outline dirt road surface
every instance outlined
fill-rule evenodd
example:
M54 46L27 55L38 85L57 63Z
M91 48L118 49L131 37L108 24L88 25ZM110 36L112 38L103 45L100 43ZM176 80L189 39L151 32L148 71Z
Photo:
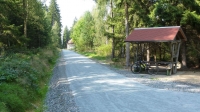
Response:
M72 51L62 50L60 61L57 65L59 73L62 77L57 80L54 84L50 85L50 91L59 86L59 84L67 85L69 90L71 94L69 96L71 97L70 101L72 101L73 109L66 110L65 106L71 106L64 103L68 101L61 102L60 106L56 106L59 102L55 102L51 99L53 96L50 92L46 98L50 98L46 101L52 103L47 103L47 106L50 105L52 106L47 110L49 112L54 111L62 112L69 111L92 112L200 112L200 93L193 93L177 91L173 91L164 89L154 88L147 86L124 76L110 69L109 68L87 58ZM56 94L57 99L62 99L61 96L68 94L64 88L63 90L59 91L59 94ZM50 109L50 108L54 108L54 110ZM56 77L53 78L56 79ZM73 108L76 107L76 109Z

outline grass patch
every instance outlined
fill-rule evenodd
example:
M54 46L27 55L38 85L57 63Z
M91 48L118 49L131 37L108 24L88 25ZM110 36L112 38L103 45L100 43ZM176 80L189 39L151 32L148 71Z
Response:
M124 65L125 59L123 58L117 58L111 59L110 57L106 56L100 55L94 52L78 52L81 54L88 57L99 61L103 63L106 63L112 67L115 68L119 69L123 69L125 64Z
M105 56L101 56L94 52L80 52L80 54L84 55L90 58L98 60L107 60L109 58Z
M154 77L150 78L152 80L160 80L157 78L152 78Z
M24 49L19 52L12 52L11 54L7 53L1 60L0 67L0 112L15 112L36 111L43 111L43 102L45 98L46 94L48 90L48 82L51 76L53 67L58 57L59 51L55 48L51 47L47 47L47 48L32 50Z
M27 91L22 87L18 85L14 84L2 83L0 86L0 98L1 104L5 104L3 105L4 107L4 112L6 108L7 112L8 110L12 112L23 112L29 107L27 106L31 106L25 101L29 101L31 99L29 99ZM1 112L3 111L0 108Z

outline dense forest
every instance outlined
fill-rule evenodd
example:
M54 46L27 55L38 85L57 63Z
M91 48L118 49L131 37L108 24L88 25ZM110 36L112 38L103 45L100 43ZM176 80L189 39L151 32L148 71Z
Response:
M48 7L43 4L40 0L0 0L0 11L1 9L0 16L0 50L6 50L10 48L20 48L24 47L29 48L35 48L44 47L50 44L56 44L56 46L60 47L61 43L61 28L62 26L60 21L61 17L60 16L60 12L55 0L52 0L50 6Z
M89 51L95 52L101 55L110 56L114 59L119 58L123 58L129 55L132 59L133 54L125 54L134 47L124 42L126 37L134 28L147 27L177 26L181 26L188 40L184 43L180 44L182 49L180 53L184 53L186 57L187 67L192 68L190 67L200 68L200 36L199 38L200 30L200 0L95 0L96 5L91 12L87 11L79 20L74 19L74 24L70 31L70 36L73 40L76 46L75 50L84 52ZM70 38L64 38L65 42ZM178 61L181 61L182 56Z

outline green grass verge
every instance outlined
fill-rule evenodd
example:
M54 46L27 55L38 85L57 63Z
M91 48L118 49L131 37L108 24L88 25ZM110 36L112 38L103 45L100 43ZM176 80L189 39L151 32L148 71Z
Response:
M10 54L9 53L1 59L0 68L0 112L26 112L30 111L32 112L34 111L41 112L44 110L43 105L46 94L48 90L48 83L51 76L53 67L58 57L59 52L56 48L52 47L48 47L43 49L26 50L24 49L19 52L15 52Z
M105 60L109 58L105 56L101 56L94 52L79 52L79 53L88 57L91 58L98 60Z
M78 52L81 54L88 57L99 61L103 63L107 63L109 65L114 68L121 69L125 68L124 67L124 65L125 59L123 58L117 58L111 59L111 58L107 56L99 55L97 53L93 52Z

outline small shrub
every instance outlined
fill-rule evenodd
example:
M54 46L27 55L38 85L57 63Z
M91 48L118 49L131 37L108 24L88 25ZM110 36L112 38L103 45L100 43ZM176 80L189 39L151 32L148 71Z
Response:
M119 58L113 58L112 61L115 62L119 62Z
M110 45L103 45L99 46L96 50L96 53L101 56L109 56L112 48L113 47L109 44Z
M4 102L0 102L0 112L9 112L8 108L7 108L5 103Z
M19 59L18 60L16 59L11 59L8 61L9 60L4 61L1 67L0 68L0 81L9 82L16 82L22 85L24 85L24 87L29 87L36 88L37 86L37 76L35 76L39 73L30 65L31 64L27 62Z

